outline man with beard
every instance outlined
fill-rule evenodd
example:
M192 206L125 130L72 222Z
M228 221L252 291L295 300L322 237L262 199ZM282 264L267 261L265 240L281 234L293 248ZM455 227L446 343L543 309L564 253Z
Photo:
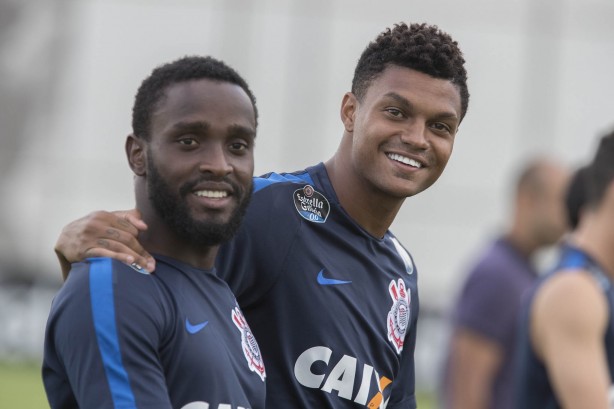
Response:
M326 162L292 173L271 173L255 179L253 197L244 223L233 240L221 248L216 264L219 274L229 283L261 344L267 370L267 408L367 408L415 409L414 352L418 311L417 272L411 257L389 229L405 199L426 189L438 179L448 162L458 128L467 110L469 96L464 59L455 41L435 26L424 24L399 24L381 33L363 52L356 67L351 91L343 96L340 113L344 131L337 152ZM55 248L61 260L78 260L91 255L103 255L141 264L151 272L154 263L133 237L145 226L132 215L97 212L65 228Z
M43 380L51 408L133 408L142 407L171 408L263 408L265 371L259 348L228 285L216 275L214 264L219 245L232 237L239 226L250 199L254 164L253 149L257 123L255 99L246 83L232 68L210 57L185 57L155 69L139 88L133 108L133 133L127 137L125 148L129 164L135 176L136 206L148 228L139 235L139 241L155 259L157 267L155 275L144 274L140 269L109 258L92 258L72 265L69 277L53 301L46 331L43 368Z

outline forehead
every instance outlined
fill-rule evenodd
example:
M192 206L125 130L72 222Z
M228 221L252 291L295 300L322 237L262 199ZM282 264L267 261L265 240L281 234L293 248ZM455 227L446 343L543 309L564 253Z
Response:
M152 113L152 128L170 126L178 122L206 122L211 125L228 126L241 126L255 129L255 112L251 101L248 95L240 86L227 82L204 79L199 79L171 84L166 88L162 97L155 107Z
M449 80L436 78L424 73L408 68L395 65L390 65L381 74L372 81L364 97L372 100L379 100L392 93L397 94L405 98L413 104L428 104L430 108L440 111L454 113L460 120L461 116L461 98L459 88Z

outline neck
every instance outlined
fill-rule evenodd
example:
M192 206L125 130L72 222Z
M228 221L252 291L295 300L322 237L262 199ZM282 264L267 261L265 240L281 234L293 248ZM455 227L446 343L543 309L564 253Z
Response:
M137 194L137 208L141 213L143 220L149 228L139 234L138 239L144 249L150 253L162 255L173 258L200 269L210 269L214 267L216 257L219 246L200 246L180 236L163 221L159 216L148 200L139 200Z
M180 238L165 225L158 225L154 222L143 217L148 226L147 230L140 233L138 238L144 249L153 254L157 254L173 258L200 269L210 269L214 267L216 257L219 246L195 246L194 244Z
M536 251L540 246L531 236L527 230L522 228L518 224L514 224L505 236L508 241L512 244L515 249L523 255L527 259L531 258Z
M337 153L324 164L333 187L341 205L353 220L371 235L377 238L382 238L389 229L402 205L404 199L392 198L370 188L353 173L350 163Z

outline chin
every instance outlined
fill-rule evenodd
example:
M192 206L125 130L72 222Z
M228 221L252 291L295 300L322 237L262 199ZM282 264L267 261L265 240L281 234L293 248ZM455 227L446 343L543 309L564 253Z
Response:
M418 194L429 188L432 184L426 185L416 185L412 183L408 184L406 180L402 185L396 186L389 190L390 194L401 199L404 199Z

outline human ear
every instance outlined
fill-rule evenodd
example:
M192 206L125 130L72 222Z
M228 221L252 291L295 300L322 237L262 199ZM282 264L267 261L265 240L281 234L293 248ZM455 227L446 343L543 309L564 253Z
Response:
M133 134L127 136L125 144L125 149L130 168L131 168L135 175L140 176L145 175L147 166L146 165L147 161L146 148L145 150L146 145L145 141L141 138L138 137Z
M358 102L355 95L351 92L347 92L344 96L342 101L340 113L341 119L347 132L353 132L354 126L355 114L357 107Z

